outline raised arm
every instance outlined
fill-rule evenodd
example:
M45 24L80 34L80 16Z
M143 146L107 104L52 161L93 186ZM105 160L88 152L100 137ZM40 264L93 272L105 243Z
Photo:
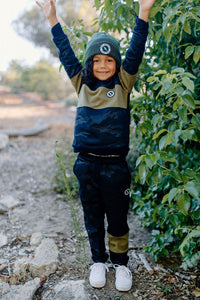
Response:
M150 10L153 5L155 1L156 0L139 0L140 9L139 10L139 18L145 21L145 22L149 22L148 21Z
M36 3L43 11L45 16L49 22L51 27L55 26L58 22L57 16L56 13L56 0L43 0L42 2L36 1Z
M71 46L68 38L66 34L64 33L60 23L59 22L56 13L56 0L44 0L41 2L42 0L38 0L40 1L36 1L36 3L43 11L45 16L49 22L51 27L51 31L53 38L53 42L54 42L57 49L60 60L66 71L70 79L78 73L82 68L82 66L77 59Z

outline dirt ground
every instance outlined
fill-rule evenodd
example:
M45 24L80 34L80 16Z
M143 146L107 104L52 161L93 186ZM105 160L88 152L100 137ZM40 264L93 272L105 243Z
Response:
M93 289L88 282L89 267L92 263L86 234L84 229L81 206L78 198L74 205L78 214L81 229L85 238L85 256L79 253L82 249L77 249L77 244L69 202L63 200L62 196L53 191L50 184L54 174L55 154L55 143L64 137L71 143L73 136L73 130L75 111L73 107L65 107L62 102L51 103L39 101L18 101L18 105L11 99L0 103L0 129L24 128L35 125L40 120L49 125L49 129L37 135L27 137L19 136L10 138L9 145L4 149L0 151L0 197L11 195L21 201L20 205L9 213L0 215L0 231L4 232L8 238L8 245L0 249L0 258L10 261L10 266L17 259L32 255L30 245L30 237L35 232L41 232L43 236L53 238L59 248L59 266L56 272L41 281L41 286L35 294L34 299L49 299L53 287L62 279L85 279L87 292L91 299L111 300L118 299L124 300L159 299L200 299L200 284L197 270L184 271L179 269L175 259L171 258L164 262L156 263L146 254L142 250L150 238L150 233L142 227L136 217L130 212L129 216L130 234L130 261L129 265L133 275L133 288L127 293L117 292L114 286L114 271L110 270L107 276L107 285L101 289ZM22 278L15 279L6 269L0 269L0 278L6 278L10 284L17 284L22 282ZM142 253L151 269L149 270L139 258ZM23 279L24 283L32 277L28 272Z

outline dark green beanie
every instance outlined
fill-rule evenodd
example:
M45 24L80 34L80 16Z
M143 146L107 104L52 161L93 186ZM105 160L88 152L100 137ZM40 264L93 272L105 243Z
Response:
M109 56L113 57L118 65L122 65L121 64L120 45L118 41L113 37L107 33L105 32L98 32L93 35L91 39L87 44L84 60L85 63L91 58L95 55L100 54L108 55Z

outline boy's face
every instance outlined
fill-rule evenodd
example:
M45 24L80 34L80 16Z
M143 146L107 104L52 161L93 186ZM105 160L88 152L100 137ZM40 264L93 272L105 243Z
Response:
M106 55L98 54L93 57L93 76L100 80L105 81L109 79L115 74L116 70L116 63L115 59L110 56Z

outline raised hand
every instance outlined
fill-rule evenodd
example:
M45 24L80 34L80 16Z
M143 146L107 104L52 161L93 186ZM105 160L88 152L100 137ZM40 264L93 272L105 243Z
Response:
M149 13L151 8L155 2L157 0L139 0L140 9L139 12L139 17L145 21L147 22L148 21Z
M147 10L150 10L153 5L155 1L156 0L139 0L140 8Z
M45 16L48 20L52 28L56 23L57 25L58 21L56 13L56 0L43 0L42 2L40 1L36 1L36 3L43 11Z

